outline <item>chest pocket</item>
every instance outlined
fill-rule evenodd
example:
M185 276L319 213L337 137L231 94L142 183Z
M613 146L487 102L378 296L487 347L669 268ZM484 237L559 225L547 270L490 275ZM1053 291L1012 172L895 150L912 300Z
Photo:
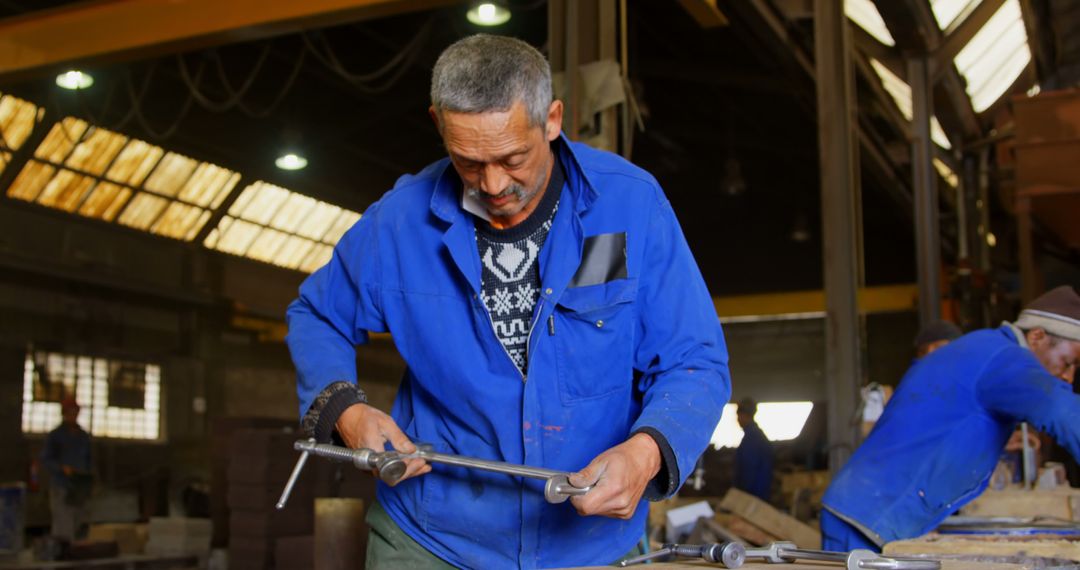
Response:
M636 313L637 279L621 279L602 284L566 289L557 302L554 317L554 340L558 351L557 366L560 395L564 403L602 397L631 389L633 380L633 348L636 331Z

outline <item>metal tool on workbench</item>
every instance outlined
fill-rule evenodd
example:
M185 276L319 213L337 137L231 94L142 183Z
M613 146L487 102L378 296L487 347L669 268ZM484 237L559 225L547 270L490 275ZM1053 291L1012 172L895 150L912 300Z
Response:
M760 548L747 548L740 543L728 542L696 545L666 544L660 549L652 553L622 561L619 565L624 567L671 555L694 558L700 558L708 562L719 563L730 569L741 567L748 558L760 559L768 563L790 563L800 560L810 560L842 563L847 570L940 570L941 566L940 561L919 559L886 557L868 550L857 549L850 552L835 552L818 550L800 549L792 542L774 542Z
M394 484L404 476L406 469L405 460L417 458L433 463L437 463L537 479L545 481L545 499L552 504L565 502L571 496L581 496L591 490L591 486L581 488L571 485L568 480L570 473L542 468L436 452L429 446L417 445L417 451L409 454L392 451L377 451L365 448L353 449L327 444L317 444L314 439L296 441L294 446L301 454L276 506L279 510L284 507L308 457L312 455L352 464L359 469L377 472L380 479L389 484Z

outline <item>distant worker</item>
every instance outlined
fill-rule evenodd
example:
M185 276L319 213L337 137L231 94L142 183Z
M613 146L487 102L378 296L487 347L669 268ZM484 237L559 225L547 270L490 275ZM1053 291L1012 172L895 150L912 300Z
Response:
M886 542L917 537L934 529L940 522L984 491L1001 453L1019 421L1027 421L1058 440L1074 457L1080 457L1080 398L1070 387L1080 356L1080 297L1072 287L1063 285L1030 302L1016 322L968 333L915 363L903 379L874 430L835 477L824 497L821 524L824 549L842 551L865 547L879 551Z
M771 444L754 419L757 409L757 404L753 399L745 398L739 402L737 410L737 420L745 435L736 451L735 464L735 477L734 486L767 502L770 501L773 477L774 452Z
M935 320L920 330L914 340L915 354L916 360L923 358L946 345L950 342L959 338L963 335L962 330L954 323L944 320Z
M42 463L50 474L50 507L52 519L51 536L69 541L76 539L81 526L85 519L85 505L91 491L91 437L77 422L80 409L74 398L67 397L61 401L62 424L47 434L41 456Z

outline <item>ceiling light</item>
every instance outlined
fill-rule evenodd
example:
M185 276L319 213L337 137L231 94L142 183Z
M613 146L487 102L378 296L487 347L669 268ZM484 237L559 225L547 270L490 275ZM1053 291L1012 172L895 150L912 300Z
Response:
M493 2L481 2L473 5L467 12L467 18L471 23L481 26L496 26L504 24L510 19L511 15L509 10L500 4Z
M275 161L275 165L280 169L293 171L302 169L306 167L308 163L307 159L294 153L288 153L278 157Z
M94 80L92 76L86 73L76 70L71 70L61 74L56 77L56 84L61 87L66 89L73 90L86 89L93 85Z
M987 245L992 248L996 246L997 242L996 237L992 232L987 232L985 237Z

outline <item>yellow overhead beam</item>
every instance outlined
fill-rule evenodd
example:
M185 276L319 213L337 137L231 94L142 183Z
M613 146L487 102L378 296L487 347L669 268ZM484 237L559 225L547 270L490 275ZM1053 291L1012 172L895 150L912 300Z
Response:
M806 316L819 316L825 314L825 293L820 290L736 296L714 297L714 303L719 318L738 320L757 318L776 318ZM858 307L862 314L915 310L916 306L917 286L912 284L866 287L859 290Z
M97 0L0 20L0 78L8 79L77 62L84 64L140 58L193 49L224 43L252 40L353 21L365 20L456 3L451 0Z
M739 321L762 320L823 316L825 311L825 298L822 290L718 297L713 298L717 314L723 320ZM910 311L917 310L917 284L902 284L885 286L865 287L859 290L858 304L860 313L865 314ZM238 315L234 315L231 321L233 327L257 332L260 342L283 342L288 329L283 321ZM388 334L372 334L371 338L389 338Z

